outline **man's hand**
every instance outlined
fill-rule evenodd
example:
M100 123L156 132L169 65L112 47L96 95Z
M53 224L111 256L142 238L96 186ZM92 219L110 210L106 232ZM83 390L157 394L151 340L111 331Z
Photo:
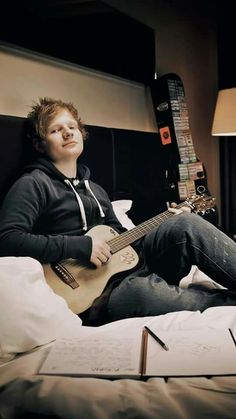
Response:
M90 259L90 262L94 264L97 268L101 266L109 261L111 257L110 247L105 241L100 239L92 238L92 251Z
M191 212L191 208L186 206L187 207L183 206L181 209L177 208L176 209L177 205L175 202L174 203L173 201L168 209L171 213L175 214L179 214L183 212L189 212L189 213Z

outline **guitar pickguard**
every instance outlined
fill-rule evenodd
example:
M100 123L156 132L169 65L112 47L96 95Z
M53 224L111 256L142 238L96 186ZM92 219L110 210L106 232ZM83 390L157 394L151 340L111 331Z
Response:
M128 251L127 250L123 251L120 251L120 263L126 264L128 265L132 264L136 257L136 253L132 251Z

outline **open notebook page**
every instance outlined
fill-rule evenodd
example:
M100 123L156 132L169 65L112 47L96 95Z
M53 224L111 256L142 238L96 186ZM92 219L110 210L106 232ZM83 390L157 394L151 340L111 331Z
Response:
M166 351L150 336L148 338L148 344L146 373L147 376L174 376L219 375L236 374L236 348L235 343L228 329L219 330L211 329L205 329L201 330L160 331L159 330L158 335L165 343L170 350Z
M44 374L88 376L99 376L114 377L139 376L140 364L141 347L140 347L142 331L128 334L125 332L120 332L95 328L87 328L83 327L79 337L61 338L56 341L39 373Z

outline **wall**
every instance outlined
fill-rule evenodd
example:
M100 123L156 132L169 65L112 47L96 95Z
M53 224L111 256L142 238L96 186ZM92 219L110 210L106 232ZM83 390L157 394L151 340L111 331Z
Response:
M196 152L200 160L204 162L207 170L209 187L212 195L216 197L219 210L221 205L219 159L219 139L211 136L211 128L218 87L217 40L217 2L213 0L200 0L193 2L186 0L147 0L143 1L133 0L106 0L110 5L150 26L155 30L156 42L156 71L159 76L170 72L178 74L183 80L189 113L191 131Z
M222 212L223 220L222 225L225 231L236 240L236 196L235 192L236 178L236 136L224 137L224 136L220 138L221 175L222 205ZM234 54L231 53L235 48L235 21L234 4L230 2L227 2L227 8L225 2L220 5L219 20L219 85L219 89L231 88L236 86L236 66Z
M0 113L21 116L26 116L33 101L42 96L49 96L73 102L78 107L83 118L87 124L147 131L156 131L156 125L148 89L143 85L117 78L97 72L89 71L80 67L50 60L35 54L30 54L3 47L0 50L0 66L1 70L0 89Z
M194 3L184 0L146 0L145 2L137 0L108 0L109 4L150 26L155 30L156 42L156 62L158 75L175 72L183 79L189 112L191 130L196 151L199 158L206 166L210 191L217 198L218 206L220 205L219 159L218 140L211 136L211 127L217 91L217 47L215 5L213 0L200 0ZM0 50L1 77L0 82L0 114L26 115L33 99L46 95L73 101L79 108L83 119L89 124L148 131L156 131L156 126L149 91L145 86L93 72L87 72L79 68L65 67L61 64L33 57Z

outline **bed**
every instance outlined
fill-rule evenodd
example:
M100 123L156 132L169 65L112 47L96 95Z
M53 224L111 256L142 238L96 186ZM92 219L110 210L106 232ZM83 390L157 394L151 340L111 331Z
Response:
M27 257L0 257L0 419L35 418L87 418L91 419L122 418L146 419L151 418L192 419L207 418L224 419L236 417L236 376L151 378L145 381L132 379L120 379L112 380L97 378L86 378L37 375L40 366L57 339L62 336L70 336L84 327L79 317L70 310L64 300L53 292L45 280L42 267L38 261ZM156 134L89 126L90 137L83 159L89 165L96 180L106 188L113 203L114 210L124 226L129 229L135 224L165 209L170 197L165 175L167 161L166 150L161 149ZM186 311L146 318L125 319L99 327L114 330L116 336L147 325L156 325L159 330L168 331L230 328L236 335L236 307L213 307L202 313ZM25 133L25 118L0 116L1 163L1 200L15 178L19 175L21 168L28 156L27 145L24 141ZM190 283L201 283L209 287L220 287L193 265L190 274L181 280L181 286L186 287ZM145 191L142 183L143 175L150 183L151 192L144 207ZM160 202L156 204L157 196L161 197ZM104 162L97 156L104 156ZM107 172L103 169L106 162ZM133 153L134 145L137 153Z

